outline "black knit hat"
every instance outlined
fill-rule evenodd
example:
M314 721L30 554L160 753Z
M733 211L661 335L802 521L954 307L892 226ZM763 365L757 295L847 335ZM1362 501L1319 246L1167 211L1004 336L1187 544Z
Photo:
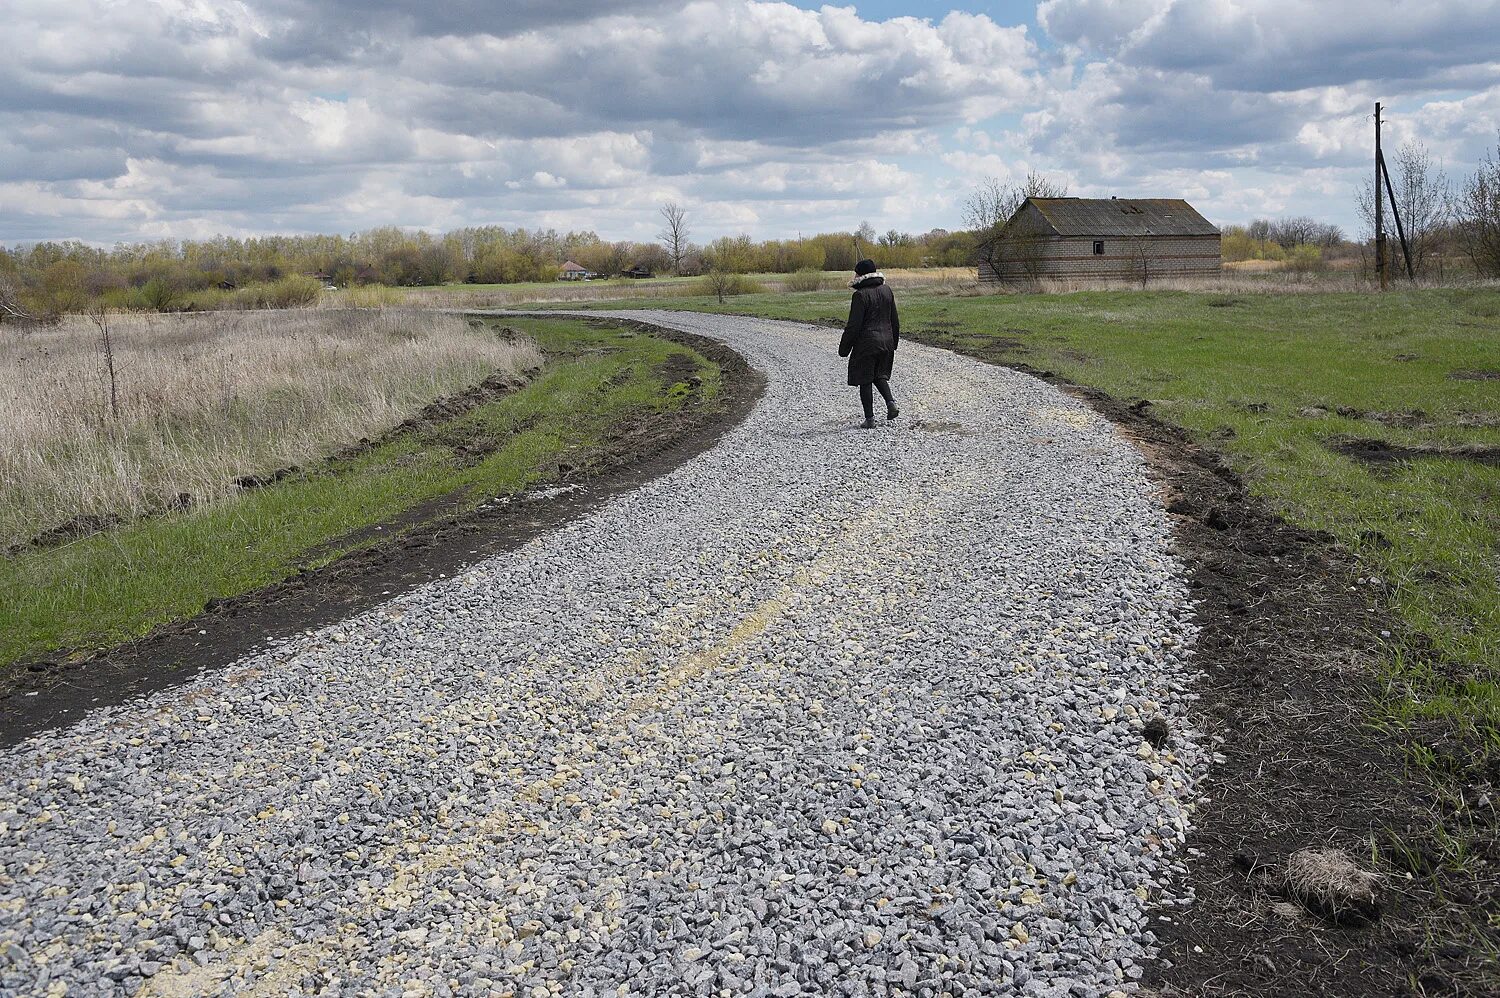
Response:
M879 269L873 260L867 258L859 261L855 266L854 272L856 276L863 276L874 273Z

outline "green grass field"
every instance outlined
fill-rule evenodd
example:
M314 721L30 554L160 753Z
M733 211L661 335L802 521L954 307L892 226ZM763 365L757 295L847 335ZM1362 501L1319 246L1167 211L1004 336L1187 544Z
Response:
M106 647L199 612L210 599L238 595L327 563L400 530L371 535L366 529L416 511L433 510L402 521L402 531L555 477L560 457L579 467L611 428L682 407L687 386L664 372L675 358L684 358L702 379L701 394L713 398L721 381L718 366L691 349L619 328L600 328L573 320L515 320L505 323L533 336L549 357L545 369L524 388L452 420L398 435L350 459L321 466L224 503L143 520L55 548L34 549L0 560L0 666L33 659L56 650ZM483 458L458 457L456 445L477 443Z
M1436 719L1454 725L1491 752L1500 752L1500 466L1439 456L1377 466L1334 453L1327 444L1339 438L1368 438L1415 446L1500 445L1500 380L1500 328L1500 292L1493 290L1433 290L1368 294L1214 294L1130 291L972 297L912 292L900 295L903 329L915 340L1031 365L1124 398L1150 399L1156 415L1183 427L1245 474L1252 490L1293 522L1333 533L1388 585L1388 599L1403 619L1431 642L1433 656L1394 647L1390 668L1392 720ZM630 306L722 311L808 321L843 321L847 292L740 296L719 307L712 299L632 300Z

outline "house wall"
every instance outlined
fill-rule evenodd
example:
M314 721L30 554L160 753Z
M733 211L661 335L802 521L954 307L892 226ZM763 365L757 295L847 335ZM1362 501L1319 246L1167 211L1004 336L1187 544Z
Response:
M1023 243L1016 253L1023 258L1002 263L998 275L982 260L979 269L980 282L988 283L1059 279L1141 281L1143 268L1147 279L1219 275L1222 271L1221 242L1219 235L1206 236L1103 237L1104 255L1094 255L1093 248L1096 237L1049 237Z

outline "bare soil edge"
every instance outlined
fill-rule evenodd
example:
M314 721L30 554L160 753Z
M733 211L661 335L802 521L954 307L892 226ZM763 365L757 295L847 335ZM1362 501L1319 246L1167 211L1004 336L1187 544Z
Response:
M1248 492L1239 475L1180 428L1150 416L1148 401L1129 402L1007 358L1003 344L987 357L967 343L960 353L1040 378L1070 393L1110 420L1145 456L1173 519L1176 551L1186 565L1201 632L1194 656L1202 672L1193 722L1221 755L1208 772L1189 842L1187 883L1196 899L1190 907L1164 909L1153 926L1161 952L1143 980L1144 994L1172 998L1219 996L1475 996L1500 994L1500 969L1485 962L1495 951L1476 935L1500 910L1500 886L1493 875L1500 852L1493 802L1485 814L1461 819L1446 811L1436 783L1408 768L1405 744L1371 725L1372 704L1382 694L1372 669L1398 643L1421 648L1420 637L1406 634L1352 554L1332 537L1293 526ZM1336 846L1383 873L1382 915L1365 926L1341 926L1288 903L1277 871L1297 849ZM1476 771L1446 733L1434 732L1427 746L1453 763L1447 778L1474 801L1500 774ZM1461 874L1439 869L1441 828L1477 819L1469 828L1480 871ZM940 331L907 338L947 347Z
M7 668L7 680L0 692L0 748L11 747L33 734L75 722L92 711L129 702L185 683L209 671L227 666L272 641L346 619L416 587L523 544L537 536L590 513L611 498L640 487L708 449L748 415L763 392L765 380L743 357L717 340L645 324L600 318L595 321L625 326L690 347L720 366L722 387L714 400L702 400L694 393L679 410L656 419L616 426L600 447L587 454L570 454L554 480L491 508L444 516L440 499L429 522L391 540L253 592L215 602L193 618L167 625L142 638L74 661L62 656Z

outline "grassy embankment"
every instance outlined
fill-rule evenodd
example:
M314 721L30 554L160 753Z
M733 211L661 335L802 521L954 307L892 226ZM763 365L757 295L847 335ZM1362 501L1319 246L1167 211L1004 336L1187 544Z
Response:
M450 418L382 438L380 434L433 399L428 396L366 434L378 443L341 460L308 462L307 469L264 487L237 491L186 509L158 511L59 546L29 547L0 558L0 683L8 663L31 660L56 650L107 646L201 611L208 600L245 593L373 544L368 528L401 517L400 525L375 536L387 537L556 477L560 458L582 467L612 429L681 409L688 387L667 371L696 370L705 400L718 393L719 367L688 348L621 329L599 328L573 320L508 320L545 351L547 362L522 388ZM238 468L240 475L276 471L274 462ZM476 335L493 340L498 335L488 326Z
M1373 294L1226 294L1130 291L979 297L912 292L901 297L903 327L910 338L981 356L1025 363L1123 398L1149 398L1156 416L1183 427L1245 474L1251 489L1292 521L1337 535L1387 586L1387 599L1408 625L1432 643L1426 655L1395 644L1388 664L1391 695L1383 708L1391 722L1437 721L1463 732L1468 743L1493 756L1500 748L1500 467L1458 457L1429 457L1378 466L1332 452L1328 444L1340 438L1370 438L1407 446L1500 446L1500 380L1500 330L1500 291L1432 290ZM630 302L631 306L723 311L807 321L843 321L848 292L741 296L721 307L709 298Z

